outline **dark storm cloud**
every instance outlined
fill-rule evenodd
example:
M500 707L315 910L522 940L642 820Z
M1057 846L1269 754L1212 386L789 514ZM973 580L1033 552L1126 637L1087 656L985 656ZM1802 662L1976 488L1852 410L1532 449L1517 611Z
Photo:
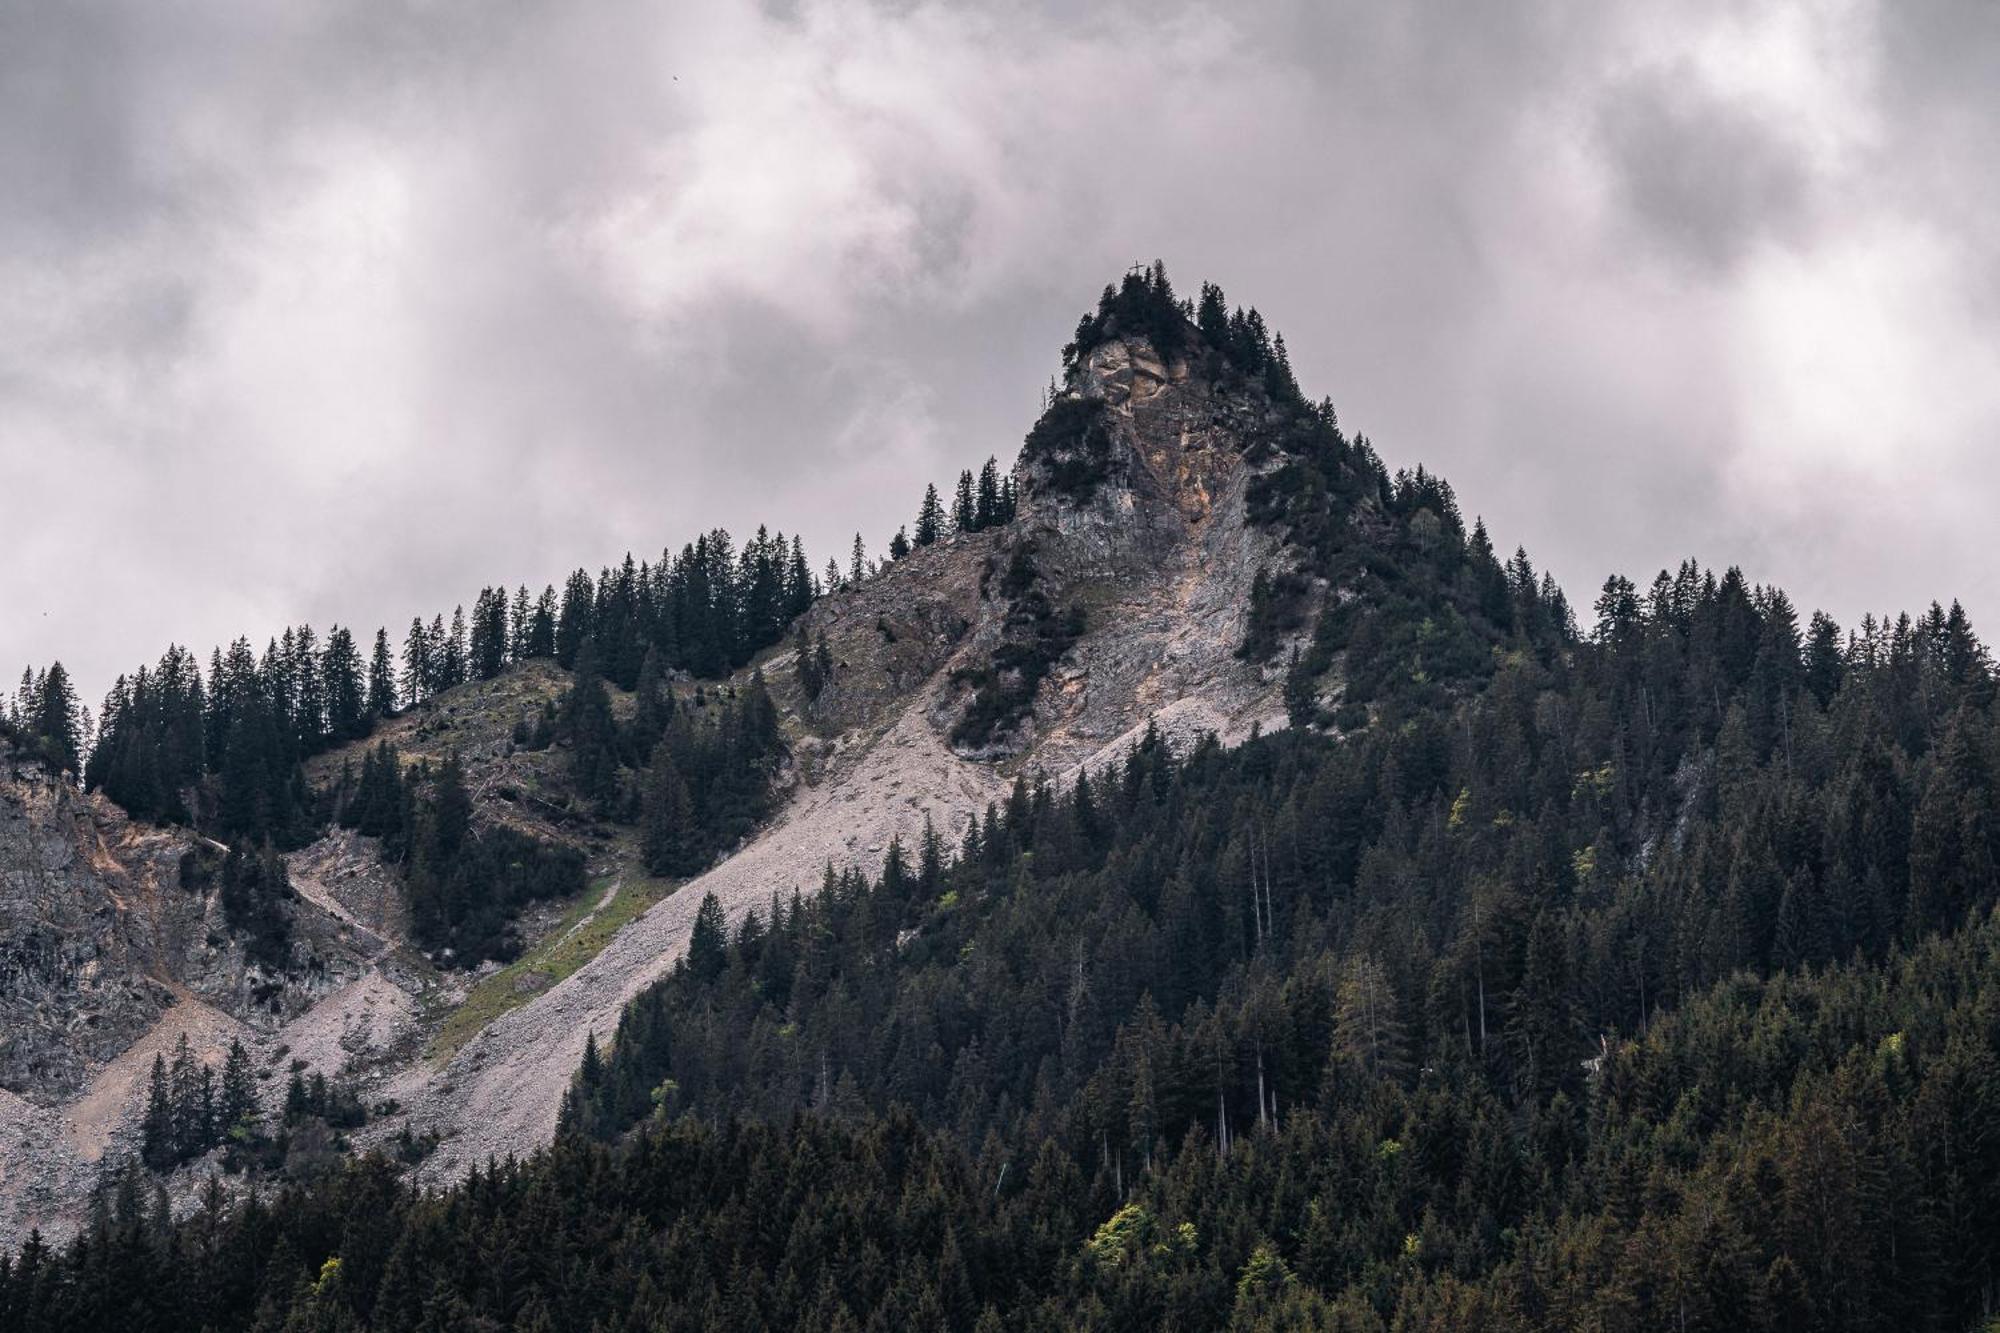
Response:
M42 5L0 0L0 446L8 558L0 572L0 660L68 658L93 690L173 639L208 644L301 619L398 626L499 582L543 581L722 526L802 529L820 562L860 530L879 549L928 481L1017 448L1079 311L1129 262L1164 256L1184 289L1209 275L1283 327L1300 374L1393 462L1437 466L1507 546L1521 540L1585 603L1610 569L1641 576L1686 554L1745 567L1843 615L1953 595L2000 614L1978 533L2000 493L1988 450L2000 425L2000 266L1994 250L1995 5L1579 6L739 3Z
M1680 259L1720 269L1736 263L1763 239L1787 236L1801 224L1806 207L1807 171L1799 164L1800 148L1760 115L1716 99L1682 71L1664 71L1637 78L1606 96L1600 123L1608 169L1636 228L1654 235Z

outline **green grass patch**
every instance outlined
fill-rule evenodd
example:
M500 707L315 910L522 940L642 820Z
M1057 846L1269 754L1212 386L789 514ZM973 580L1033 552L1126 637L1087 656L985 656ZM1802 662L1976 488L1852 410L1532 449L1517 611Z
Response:
M680 882L629 872L623 876L600 876L572 900L558 924L518 959L479 981L446 1019L426 1051L427 1058L442 1065L471 1039L497 1018L565 979L598 955L618 931L673 892ZM616 893L600 912L597 908L609 884L620 883ZM541 985L530 984L531 973L547 977Z

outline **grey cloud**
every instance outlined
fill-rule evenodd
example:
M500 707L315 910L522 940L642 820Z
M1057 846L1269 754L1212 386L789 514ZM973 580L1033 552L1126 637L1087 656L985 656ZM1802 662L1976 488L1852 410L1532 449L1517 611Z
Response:
M1655 237L1676 259L1720 269L1734 264L1762 239L1787 239L1806 220L1811 182L1799 144L1787 141L1782 128L1754 111L1710 94L1694 71L1684 67L1637 76L1606 97L1598 127L1617 186L1636 228Z

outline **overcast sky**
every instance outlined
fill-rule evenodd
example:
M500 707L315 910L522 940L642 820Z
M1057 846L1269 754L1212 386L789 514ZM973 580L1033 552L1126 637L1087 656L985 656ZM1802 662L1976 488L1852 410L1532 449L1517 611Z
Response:
M932 481L1017 449L1077 317L1131 261L1162 257L1184 292L1211 277L1283 330L1306 392L1327 395L1391 464L1438 468L1507 549L1522 541L1584 607L1609 571L1642 579L1687 554L1779 585L1842 618L1957 596L2000 638L1993 522L2000 483L2000 3L1374 4L1081 5L593 2L0 3L0 668L64 658L91 696L169 643L267 637L289 622L405 625L496 583L546 582L718 526L802 530L818 564L860 528L878 549Z

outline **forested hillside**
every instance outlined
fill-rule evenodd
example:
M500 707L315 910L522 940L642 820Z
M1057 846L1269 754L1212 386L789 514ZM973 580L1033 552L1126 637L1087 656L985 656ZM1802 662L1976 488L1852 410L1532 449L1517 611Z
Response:
M441 1190L419 1189L385 1158L337 1166L173 1222L139 1170L112 1176L82 1237L0 1261L0 1328L522 1329L1973 1329L2000 1310L2000 720L1990 655L1957 605L1844 629L1729 568L1606 580L1584 624L1522 552L1504 563L1435 475L1394 474L1296 386L1281 340L1212 288L1183 304L1156 267L1108 291L1065 355L1073 384L1094 348L1133 339L1253 405L1248 518L1279 536L1291 563L1258 571L1240 657L1283 673L1290 726L1232 746L1147 733L1114 761L1060 781L1028 773L970 823L889 845L879 872L829 860L820 883L735 917L704 899L682 959L584 1047L553 1146ZM713 856L763 810L729 775L767 773L782 742L762 676L700 718L657 691L663 648L626 653L602 618L575 643L576 686L547 729L571 749L579 789L605 817L639 821L649 861L673 874ZM1052 493L1080 506L1132 465L1096 410L1054 404L1026 441L1023 496L996 484L984 527ZM438 895L440 930L489 928L450 911L453 855L424 816L399 825L401 767L384 750L341 796L343 816L401 846ZM1076 634L1048 648L1024 691L1020 643L1005 639L963 713L1011 727L1043 698ZM633 716L618 722L599 695L617 657L640 692ZM807 701L828 654L799 635L792 670ZM942 501L926 495L918 531L935 543Z
M634 1006L609 1051L586 1058L557 1150L426 1202L373 1166L244 1212L164 1229L130 1196L69 1256L24 1255L0 1286L15 1326L106 1326L127 1309L187 1301L195 1324L247 1325L261 1301L341 1325L412 1328L443 1310L554 1328L586 1307L620 1328L998 1322L1000 1327L1433 1326L1771 1327L1969 1327L1993 1300L1996 1066L1992 674L1962 618L1945 612L1844 638L1822 623L1802 639L1781 596L1687 569L1642 599L1614 579L1591 635L1552 666L1522 656L1456 713L1340 742L1293 732L1177 758L1155 743L1068 791L1025 787L954 848L918 846L872 883L847 875L730 933L711 913L677 974Z

